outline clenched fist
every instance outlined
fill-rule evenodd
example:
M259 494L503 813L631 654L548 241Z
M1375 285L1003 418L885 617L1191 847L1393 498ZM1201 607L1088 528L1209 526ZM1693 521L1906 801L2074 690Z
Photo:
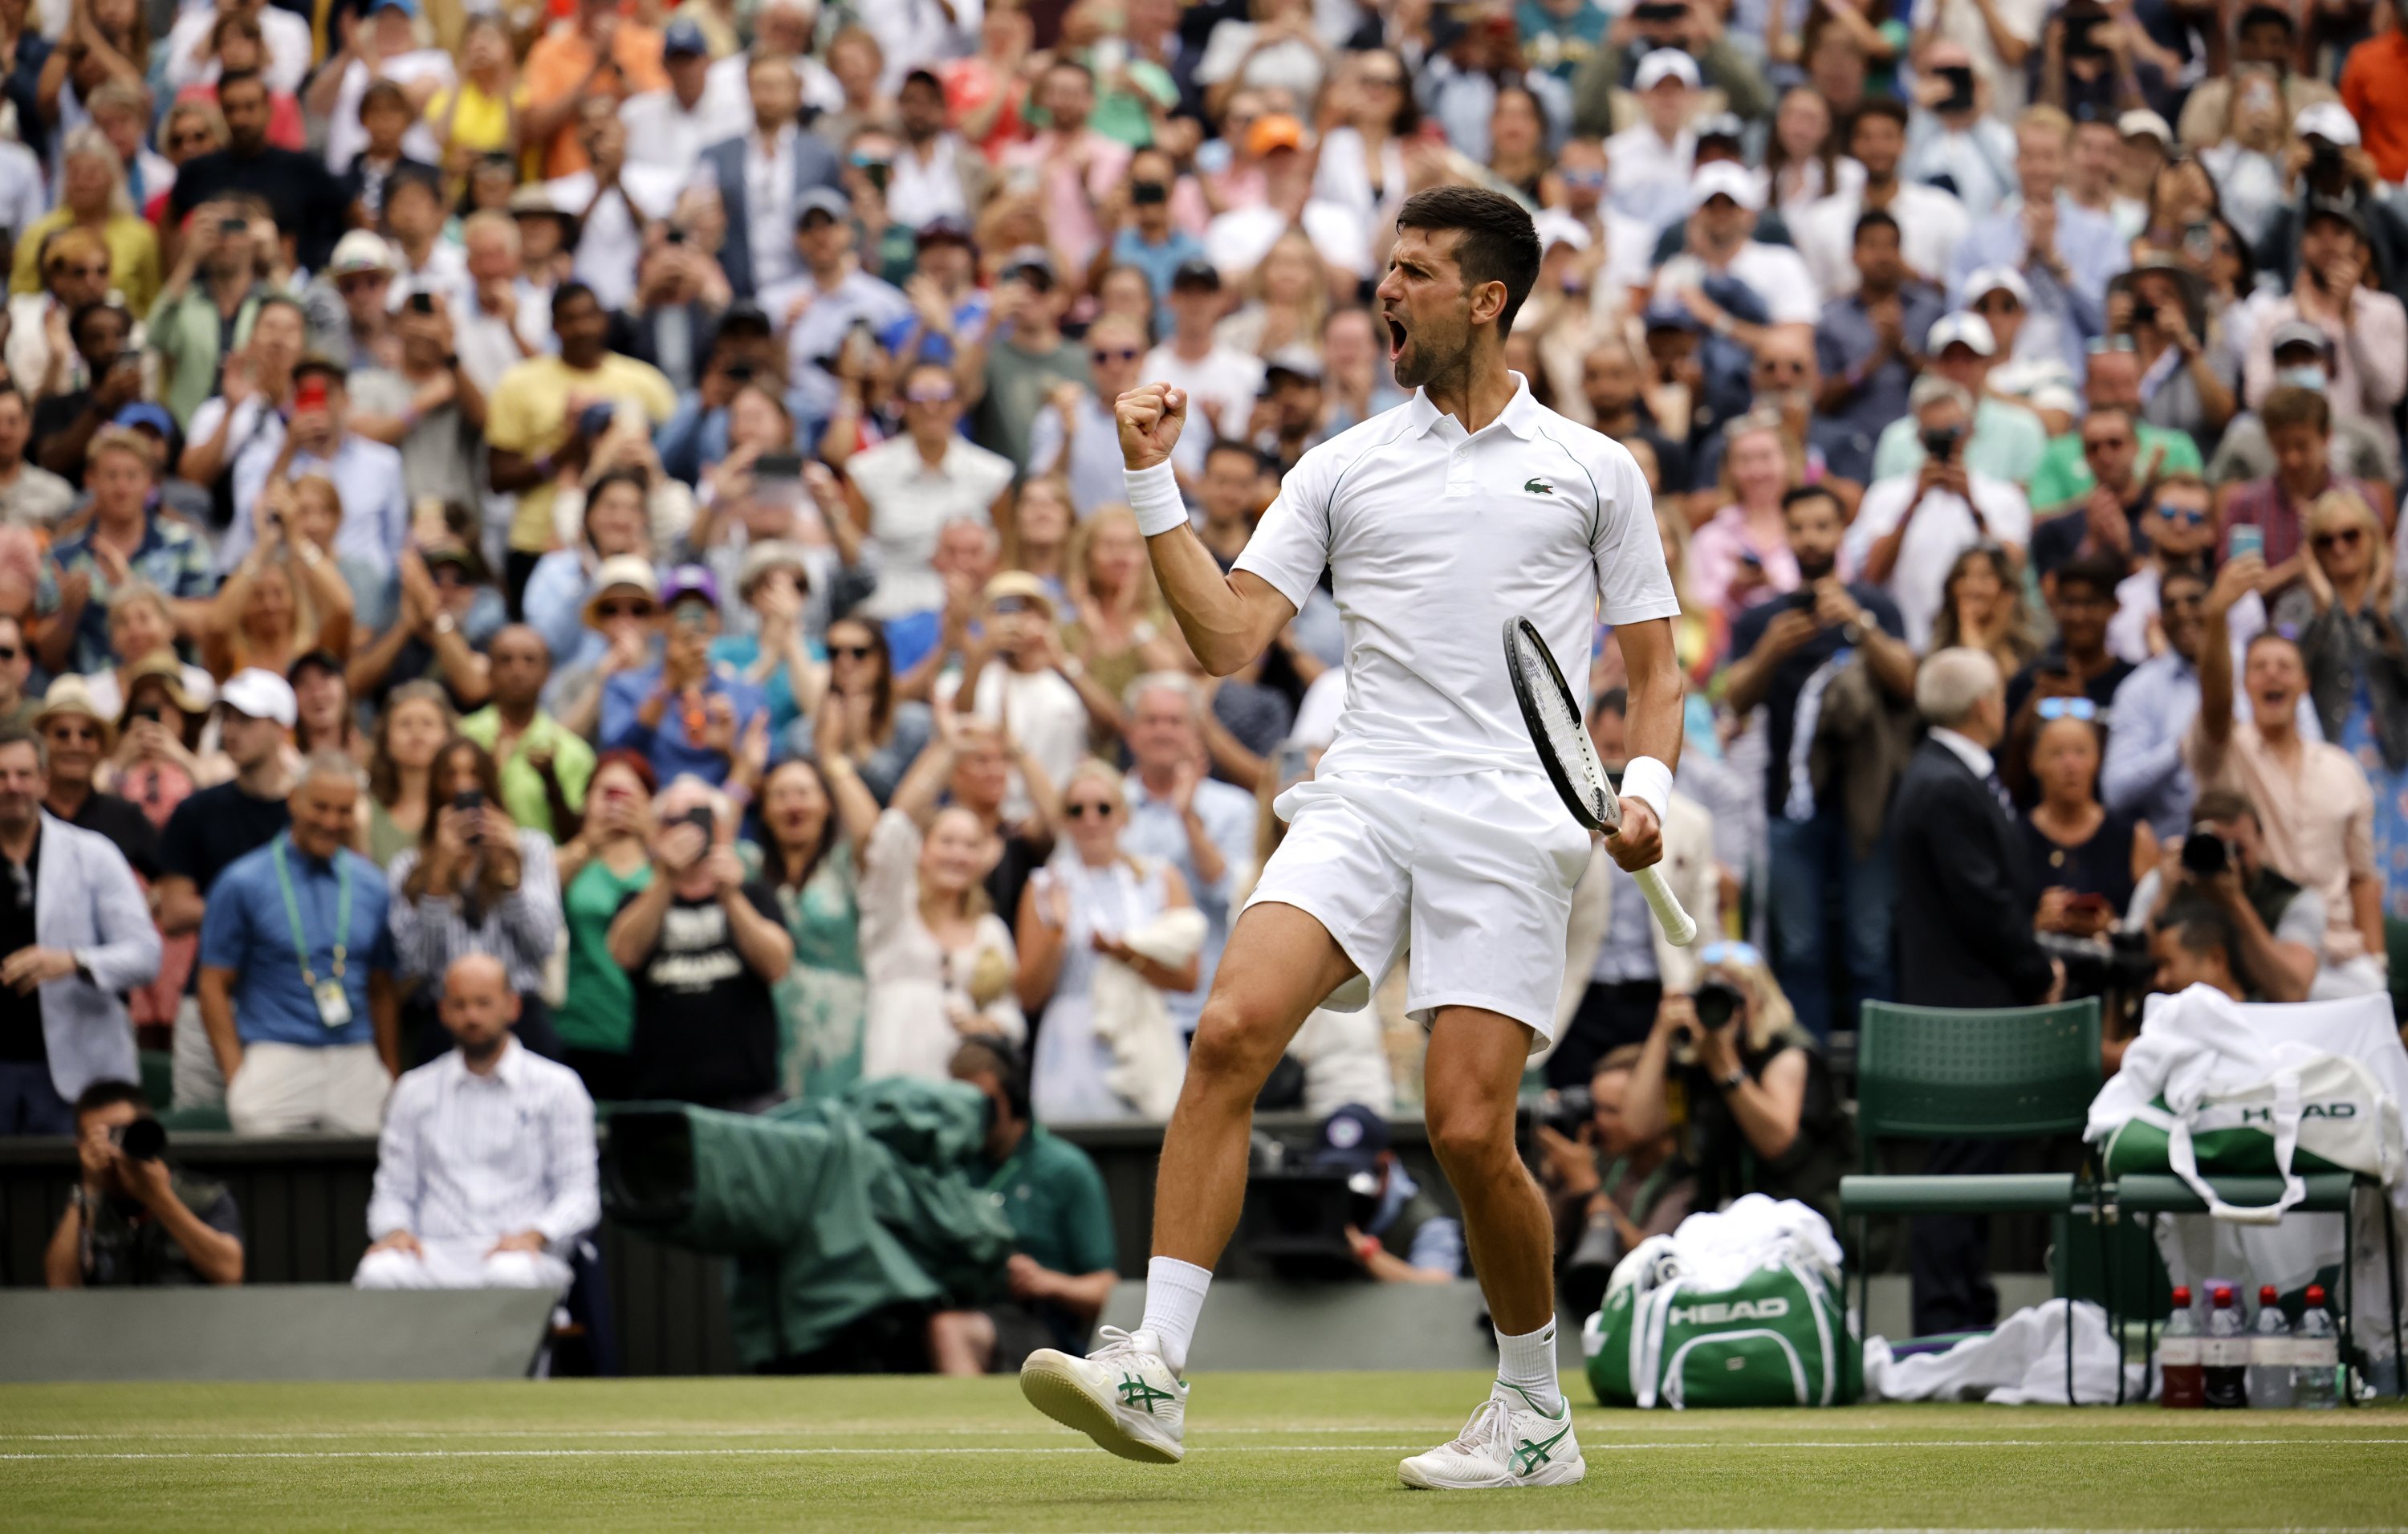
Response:
M1118 435L1127 469L1146 470L1168 461L1182 429L1187 415L1188 398L1184 391L1158 382L1143 385L1119 396L1115 408Z

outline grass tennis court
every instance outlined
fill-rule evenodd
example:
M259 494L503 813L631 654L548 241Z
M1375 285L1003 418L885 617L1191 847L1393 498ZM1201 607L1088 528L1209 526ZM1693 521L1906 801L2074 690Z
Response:
M1394 1461L1452 1434L1487 1383L1476 1374L1200 1375L1187 1465L1161 1469L1120 1462L1022 1407L1014 1381L732 1379L480 1384L38 1386L0 1388L0 1529L523 1528L1141 1531L1803 1528L2377 1528L2408 1527L2408 1411L2219 1413L1964 1406L1705 1413L1578 1411L1588 1481L1567 1492L1426 1494L1399 1488Z

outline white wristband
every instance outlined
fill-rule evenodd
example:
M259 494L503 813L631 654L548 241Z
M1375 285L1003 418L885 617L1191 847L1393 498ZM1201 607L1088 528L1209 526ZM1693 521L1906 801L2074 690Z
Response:
M1127 501L1136 513L1141 534L1149 538L1170 531L1189 522L1189 514L1171 466L1168 461L1150 468L1125 470Z
M1660 760L1645 756L1629 758L1624 768L1620 797L1625 801L1634 798L1646 802L1660 824L1667 816L1672 787L1672 770Z

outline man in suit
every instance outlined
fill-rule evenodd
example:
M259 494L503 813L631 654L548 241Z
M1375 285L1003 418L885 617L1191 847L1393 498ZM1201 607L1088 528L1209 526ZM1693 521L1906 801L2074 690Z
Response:
M1900 780L1890 816L1897 857L1899 996L1906 1004L1956 1008L2008 1008L2055 999L2062 989L2062 968L2038 946L2033 925L2036 897L2018 851L2015 824L1990 752L2005 735L2004 681L1993 657L1978 650L1952 647L1927 657L1916 677L1915 701L1928 729ZM1916 1218L1909 1243L1915 1335L1985 1327L1996 1320L1997 1297L1988 1277L1986 1218L1949 1215ZM1996 1140L1930 1141L1925 1172L1935 1175L1984 1174L2003 1170L2010 1143Z
M160 938L129 865L108 838L44 813L48 755L43 742L23 727L0 726L0 1135L77 1133L73 1103L94 1082L136 1078L136 1054L122 993L155 979L160 958Z
M712 145L702 152L704 174L718 186L727 225L719 259L736 298L750 299L762 288L795 276L800 265L794 239L797 204L806 189L822 186L840 190L838 155L822 137L797 125L802 88L789 59L764 54L751 60L747 79L755 123L751 133Z

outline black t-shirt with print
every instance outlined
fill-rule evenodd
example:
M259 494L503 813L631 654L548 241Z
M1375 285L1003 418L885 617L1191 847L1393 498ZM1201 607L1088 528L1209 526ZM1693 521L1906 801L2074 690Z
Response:
M754 1102L777 1090L777 1023L770 985L752 970L734 944L726 910L716 897L691 899L673 896L652 955L630 971L636 1003L630 1058L636 1097L726 1108ZM783 921L774 889L764 881L744 883L742 892L759 912L773 923Z

